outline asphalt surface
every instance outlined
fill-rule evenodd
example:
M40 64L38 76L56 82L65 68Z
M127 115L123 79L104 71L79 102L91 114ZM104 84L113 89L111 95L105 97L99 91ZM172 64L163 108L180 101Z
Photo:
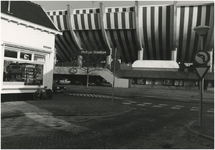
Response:
M194 91L186 92L182 90L149 90L145 91L139 90L118 89L114 89L114 99L111 97L113 88L109 88L91 87L87 89L83 86L77 87L73 86L69 86L67 91L61 94L54 94L53 99L40 101L28 100L24 101L20 100L12 101L12 98L1 104L1 131L1 148L53 148L61 149L72 148L78 149L81 148L106 148L110 149L115 148L139 148L143 149L150 148L214 148L213 136L214 138L214 113L213 92L208 91L203 94L208 98L204 100L203 121L204 123L202 127L198 127L197 121L198 119L198 105L197 101L198 91ZM164 97L165 94L165 99L160 101L159 97ZM173 92L175 96L167 94Z

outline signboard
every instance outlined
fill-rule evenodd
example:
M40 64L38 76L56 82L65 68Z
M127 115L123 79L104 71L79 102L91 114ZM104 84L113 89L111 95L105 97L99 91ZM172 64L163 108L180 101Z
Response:
M194 59L195 66L196 65L207 65L210 60L210 56L208 52L204 51L198 51L195 56Z
M204 77L208 71L210 67L211 66L205 66L201 67L195 67L195 69L197 73L197 75L198 75L200 79L204 78Z
M107 52L105 51L94 51L96 50L92 51L86 51L82 50L81 53L82 54L107 54Z
M204 78L204 77L208 71L210 67L211 66L207 66L207 65L210 60L210 56L208 52L206 51L198 51L195 55L194 60L195 70L197 73L197 74L200 79Z
M75 68L71 68L67 71L71 74L73 74L77 73L77 69Z

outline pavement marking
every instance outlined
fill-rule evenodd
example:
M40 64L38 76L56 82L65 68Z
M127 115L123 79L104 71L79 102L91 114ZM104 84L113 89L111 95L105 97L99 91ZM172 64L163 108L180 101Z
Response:
M121 103L125 105L130 105L131 103L123 102L125 103Z
M102 95L96 94L91 94L77 93L69 93L68 95L74 96L78 96L89 97L102 98L106 98L110 99L113 97L111 96ZM114 97L114 99L123 99L119 97L118 97Z
M135 101L129 101L127 102L134 103L138 103Z
M144 104L137 104L137 106L147 106Z
M193 111L198 111L200 110L191 108L190 110Z
M182 108L176 107L171 107L171 109L180 109Z
M191 108L197 109L200 107L193 107Z
M147 97L158 97L156 96L144 96Z
M145 102L142 104L146 104L151 105L153 103L149 103Z
M183 106L179 105L175 105L175 107L179 107L180 108L185 106Z
M207 112L215 113L214 112L214 110L207 110Z
M159 105L158 105L154 105L151 107L163 107Z
M167 106L167 104L158 104L161 106Z

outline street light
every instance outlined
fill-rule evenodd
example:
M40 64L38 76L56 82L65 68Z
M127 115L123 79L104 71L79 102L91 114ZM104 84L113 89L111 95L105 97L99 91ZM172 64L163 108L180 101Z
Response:
M197 26L199 27L195 27L194 30L201 38L201 50L203 50L203 38L206 33L207 33L210 28L209 26Z
M209 26L197 26L199 27L195 27L194 30L201 38L201 48L202 52L204 50L203 43L203 38L206 33L207 33L210 28ZM204 78L200 79L200 94L199 109L199 126L203 125L202 124L202 106L203 92Z

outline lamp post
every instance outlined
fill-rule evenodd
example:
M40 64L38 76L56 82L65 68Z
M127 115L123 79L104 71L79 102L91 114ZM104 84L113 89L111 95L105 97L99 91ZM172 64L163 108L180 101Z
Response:
M203 40L204 36L208 31L210 28L209 26L197 26L199 27L195 27L194 30L200 37L201 39L201 48L202 52L204 50L203 47L204 49L203 44ZM200 79L200 94L199 109L199 126L203 125L202 124L202 104L203 94L204 78Z
M116 59L117 61L116 57L117 53L117 48L114 49L113 64L114 62L113 67L113 81L112 85L113 83L112 90L112 104L113 106L114 94L115 82L115 78L116 64Z

